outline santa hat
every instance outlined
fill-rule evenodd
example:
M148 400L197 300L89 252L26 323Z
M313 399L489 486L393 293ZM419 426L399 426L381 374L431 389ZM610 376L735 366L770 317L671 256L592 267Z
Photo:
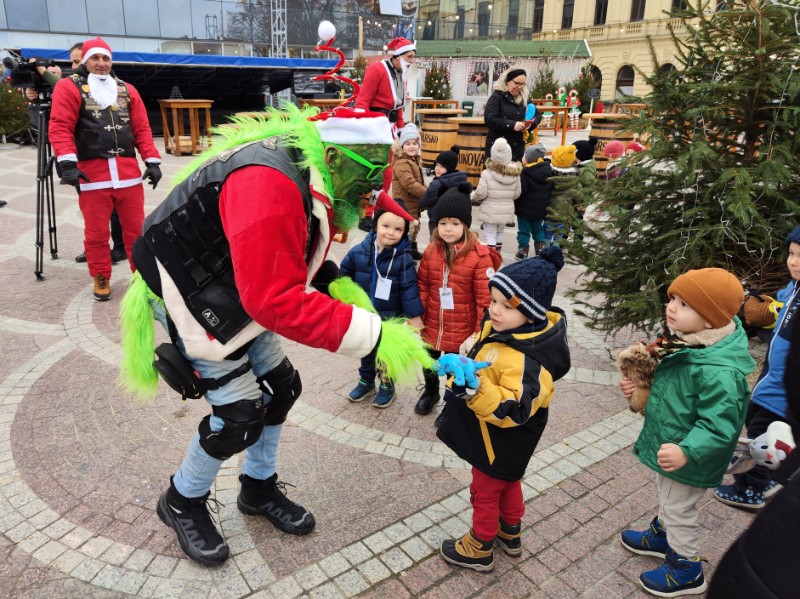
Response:
M391 40L387 46L387 51L394 56L398 56L407 52L416 50L415 42L401 37Z
M634 141L633 141L626 147L626 151L629 150L636 153L640 152L645 150L645 148L641 143Z
M361 109L340 107L332 111L322 113L312 118L323 142L346 145L359 144L378 144L391 145L393 141L392 126L387 117L382 113L368 111Z
M101 54L107 56L108 58L112 58L112 54L111 49L107 42L100 37L99 37L83 42L82 55L82 64L86 63L89 57L95 54Z

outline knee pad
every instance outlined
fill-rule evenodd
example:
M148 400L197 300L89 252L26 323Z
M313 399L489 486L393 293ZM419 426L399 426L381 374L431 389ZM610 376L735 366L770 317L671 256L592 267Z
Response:
M200 445L210 456L220 460L225 460L238 453L257 442L263 429L265 414L263 402L260 398L256 400L242 400L223 406L212 406L213 414L223 420L223 428L219 431L213 431L210 427L210 415L203 418L198 428L200 435Z
M272 400L267 404L265 425L276 425L284 422L290 410L301 393L302 385L299 373L293 366L287 357L278 366L261 376L257 380L263 392L272 396Z

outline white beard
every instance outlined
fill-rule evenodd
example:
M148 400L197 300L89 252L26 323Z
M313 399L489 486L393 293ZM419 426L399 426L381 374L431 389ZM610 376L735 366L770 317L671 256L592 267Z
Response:
M409 76L409 72L412 65L408 62L401 58L400 57L399 61L401 65L401 72L402 80L404 83L408 81Z
M117 103L118 89L116 80L110 76L100 76L90 73L87 78L90 95L101 108L101 110Z

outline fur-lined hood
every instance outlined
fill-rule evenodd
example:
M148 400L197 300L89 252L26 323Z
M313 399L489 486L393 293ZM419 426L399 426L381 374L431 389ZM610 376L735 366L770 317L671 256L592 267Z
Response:
M522 164L519 162L511 162L507 165L503 165L496 162L489 158L485 159L485 169L501 175L514 176L519 176L522 171Z
M493 87L494 91L506 92L508 91L506 81L506 77L510 71L520 67L513 66L508 68L501 73L498 78ZM513 100L517 104L527 104L527 100L530 92L529 88L526 84L522 89L519 95ZM508 95L513 98L510 94Z
M392 155L396 158L404 157L408 158L399 142L399 139L395 139L392 143L391 148ZM421 161L421 144L420 143L418 154L414 157Z

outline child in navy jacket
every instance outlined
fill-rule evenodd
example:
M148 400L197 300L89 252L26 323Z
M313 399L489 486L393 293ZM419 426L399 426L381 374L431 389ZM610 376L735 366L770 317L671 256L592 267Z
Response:
M422 328L421 315L425 312L420 298L414 260L410 253L409 222L386 211L377 211L374 218L374 228L361 243L351 248L341 263L340 274L351 278L367 292L375 308L382 318L401 317L409 318L411 326ZM375 392L376 363L374 353L362 358L359 370L360 380L347 397L352 402L360 402ZM372 403L375 408L387 408L395 398L394 385L389 381L381 378L379 389Z

